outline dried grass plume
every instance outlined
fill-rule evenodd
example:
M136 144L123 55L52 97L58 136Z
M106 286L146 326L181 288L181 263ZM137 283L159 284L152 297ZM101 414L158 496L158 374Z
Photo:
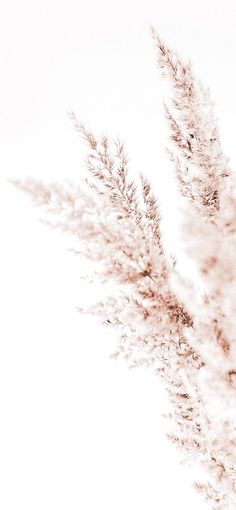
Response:
M172 94L164 109L170 133L168 154L187 212L183 227L183 233L186 250L196 265L205 290L199 301L194 294L194 289L186 287L175 261L170 261L166 255L161 230L162 220L158 201L147 178L141 174L135 181L129 177L129 164L125 145L119 140L111 140L106 136L97 137L78 120L72 111L69 115L75 128L84 139L88 149L86 160L87 176L83 183L55 183L47 184L33 178L13 182L17 187L27 192L35 202L46 210L51 224L71 233L76 239L76 254L93 261L95 269L92 279L116 282L116 292L85 311L99 315L103 322L119 331L119 339L113 356L125 358L131 367L148 366L162 379L168 393L171 410L169 415L172 431L168 433L169 439L182 450L184 459L203 466L203 479L194 482L195 489L207 500L212 510L236 510L236 265L234 261L236 246L236 199L234 179L220 141L219 132L209 91L194 74L191 63L182 61L178 54L167 46L152 27L151 31L159 68L172 87Z

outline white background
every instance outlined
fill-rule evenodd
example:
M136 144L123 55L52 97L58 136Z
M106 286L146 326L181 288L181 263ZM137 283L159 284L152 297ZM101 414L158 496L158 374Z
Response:
M63 236L48 230L37 221L38 215L29 200L7 182L8 178L32 176L61 181L68 177L75 179L80 173L85 152L65 113L72 108L94 133L106 132L113 136L119 135L126 141L133 172L143 171L150 176L156 191L162 190L163 210L169 203L168 183L169 167L164 153L166 130L162 109L163 87L156 65L148 25L153 24L165 40L185 57L191 57L196 72L212 90L224 146L233 168L236 160L235 142L236 90L235 56L236 48L236 7L234 1L186 0L96 1L9 1L0 3L0 45L1 231L1 286L2 290L0 364L0 464L1 472L0 509L5 510L69 510L133 510L198 509L204 505L191 490L191 473L178 465L178 453L165 439L163 419L159 416L165 407L165 395L157 379L145 370L128 371L127 365L108 359L115 345L112 333L99 327L91 318L80 316L74 311L86 292L78 276L83 270L80 261L69 252ZM171 206L166 217L169 241L175 250L175 227Z

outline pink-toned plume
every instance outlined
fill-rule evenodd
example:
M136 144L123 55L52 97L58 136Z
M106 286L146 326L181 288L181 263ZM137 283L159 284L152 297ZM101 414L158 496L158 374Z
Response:
M97 137L78 120L73 112L69 114L73 124L88 146L86 162L87 177L79 183L45 183L32 178L13 182L16 186L25 191L47 212L49 224L70 233L76 241L75 253L94 262L94 273L90 276L94 281L115 282L116 286L114 293L84 311L98 315L106 325L116 328L120 335L113 357L123 357L133 367L148 366L162 379L168 394L170 405L169 417L172 431L168 433L169 439L183 451L183 458L203 466L203 479L194 482L196 490L204 496L212 510L232 510L236 508L236 267L234 260L236 244L236 200L234 180L220 142L219 133L209 92L195 76L190 62L184 63L176 52L168 48L153 28L152 33L159 67L172 86L172 96L164 108L170 132L169 158L187 213L183 220L181 230L186 252L196 265L204 292L197 297L193 286L187 284L174 261L170 262L165 252L161 229L162 221L158 201L147 178L140 174L135 182L129 177L128 158L124 144L119 140L111 140L106 136Z

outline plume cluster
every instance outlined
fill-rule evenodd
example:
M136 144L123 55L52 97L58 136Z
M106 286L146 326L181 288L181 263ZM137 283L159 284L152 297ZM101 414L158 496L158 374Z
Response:
M187 254L195 263L204 291L197 296L193 285L186 283L174 260L170 261L165 252L161 229L161 217L158 201L147 178L140 174L135 181L129 177L127 151L120 140L111 140L106 136L97 137L78 121L74 113L69 114L73 124L88 146L88 154L86 160L87 176L82 183L45 183L31 178L14 182L16 186L24 190L47 211L51 224L71 233L76 239L77 247L74 252L94 262L95 270L91 279L105 282L116 281L116 292L85 310L101 317L102 321L119 332L116 350L112 356L126 359L131 367L146 366L151 368L163 381L169 396L171 429L168 438L183 451L183 459L202 465L202 479L194 482L195 489L208 501L212 510L236 509L236 264L233 264L236 245L236 200L234 178L230 170L228 160L222 151L217 124L209 91L195 76L190 62L183 62L176 52L168 48L152 28L152 34L159 67L172 86L171 98L164 106L170 134L168 153L178 187L187 211L181 228Z

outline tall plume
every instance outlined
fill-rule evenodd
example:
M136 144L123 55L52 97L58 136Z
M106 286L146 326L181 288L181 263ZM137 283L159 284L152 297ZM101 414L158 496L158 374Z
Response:
M209 92L195 76L190 63L184 63L175 51L169 49L153 28L152 34L160 67L172 85L172 96L165 111L170 133L170 145L168 152L176 173L179 189L187 211L183 227L183 234L188 255L196 262L205 291L198 301L192 288L185 288L185 282L177 267L166 256L161 227L163 222L158 201L152 189L152 185L144 175L137 176L135 181L130 178L128 157L123 141L109 139L106 135L96 136L70 112L69 116L75 128L85 141L88 148L85 164L87 171L86 178L77 182L47 183L31 178L11 182L32 197L45 211L48 224L71 234L74 243L72 249L75 254L90 260L95 265L90 277L90 281L115 282L117 288L114 292L82 311L98 315L104 324L118 331L117 347L112 356L124 358L131 367L147 366L163 380L169 400L169 438L183 453L183 459L202 466L202 479L194 482L195 489L204 496L212 510L235 510L236 492L236 328L234 319L236 312L236 266L234 262L236 243L236 198L227 157L223 154L217 125Z

